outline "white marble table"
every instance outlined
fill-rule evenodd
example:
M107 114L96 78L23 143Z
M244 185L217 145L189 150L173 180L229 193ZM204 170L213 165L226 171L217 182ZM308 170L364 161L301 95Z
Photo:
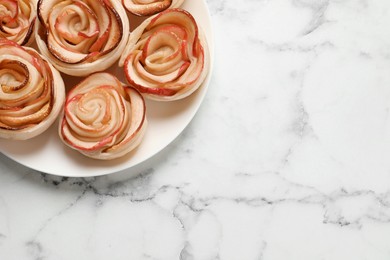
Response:
M0 260L120 259L133 260L304 260L365 259L390 260L390 2L386 0L248 0L242 1L208 0L214 26L216 49L214 74L204 103L192 122L180 137L155 157L130 170L103 177L83 179L54 177L30 170L0 155Z

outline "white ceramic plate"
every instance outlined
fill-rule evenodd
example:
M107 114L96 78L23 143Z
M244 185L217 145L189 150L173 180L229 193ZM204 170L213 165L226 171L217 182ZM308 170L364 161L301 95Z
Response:
M190 12L195 18L205 34L209 45L210 53L210 71L205 81L197 91L189 97L179 101L162 103L151 101L147 101L147 107L148 129L144 138L139 147L124 157L110 161L101 161L88 158L77 152L65 146L60 140L57 133L57 124L54 124L51 128L41 135L30 140L22 141L0 140L1 153L21 164L38 171L56 175L74 177L86 177L103 175L112 173L127 169L145 161L163 149L177 137L191 121L201 104L207 90L211 75L213 64L214 47L210 16L205 0L188 0L182 7ZM67 87L71 86L81 80L68 77L64 77ZM116 68L110 69L121 78L121 71ZM139 22L134 20L132 27Z

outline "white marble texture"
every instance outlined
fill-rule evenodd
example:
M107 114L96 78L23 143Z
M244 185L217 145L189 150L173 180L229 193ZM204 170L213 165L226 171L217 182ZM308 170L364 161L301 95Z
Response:
M240 1L208 0L214 28L216 48L214 72L208 94L199 112L184 133L161 153L132 170L97 178L79 179L55 177L30 170L0 155L0 260L76 260L80 259L173 260L350 260L390 260L390 0L246 0Z

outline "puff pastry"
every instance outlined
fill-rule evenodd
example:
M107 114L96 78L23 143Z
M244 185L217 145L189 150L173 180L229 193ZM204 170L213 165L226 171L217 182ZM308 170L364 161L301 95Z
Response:
M119 0L39 0L38 5L38 16L39 20L37 34L36 38L38 47L41 53L48 58L57 69L69 75L78 76L85 76L93 72L105 70L113 64L120 57L128 39L129 31L129 21L125 10Z
M55 121L63 107L65 96L65 89L63 81L60 74L45 60L34 50L28 47L22 47L11 41L0 38L0 138L22 140L29 139L38 135L45 131Z
M146 128L147 123L145 115L145 103L141 94L133 88L124 86L116 77L108 73L101 72L93 74L74 87L68 94L64 108L64 112L59 127L59 134L63 142L70 147L89 157L97 159L106 160L117 158L126 154L138 146L143 138Z
M185 0L122 0L122 2L126 9L131 13L135 15L142 16L147 16L156 14L165 10L168 8L176 8L181 6L184 1Z
M125 51L120 60L119 65L124 67L124 71L127 79L130 85L138 89L145 97L156 100L163 101L170 101L184 98L193 93L201 84L204 80L208 72L209 62L209 55L207 43L193 16L188 12L182 9L170 9L151 17L144 21L130 36L128 44Z
M36 2L32 0L0 0L0 38L7 39L17 43L20 45L29 45L33 41L34 37L34 27L36 19Z

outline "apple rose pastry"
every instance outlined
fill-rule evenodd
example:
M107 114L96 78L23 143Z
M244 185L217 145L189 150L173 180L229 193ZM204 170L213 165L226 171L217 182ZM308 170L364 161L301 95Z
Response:
M207 75L209 63L209 58L208 47L205 38L199 29L195 20L191 14L184 10L180 9L170 9L151 17L146 20L132 32L126 50L119 63L121 67L124 63L124 71L128 82L148 98L156 100L167 101L175 100L183 98L194 92L201 84Z
M108 73L94 73L88 77L72 89L68 94L65 105L62 120L60 124L59 135L65 144L87 156L92 158L105 160L117 158L126 154L139 145L143 137L147 124L145 116L145 104L142 96L136 89L129 87L124 87L120 81L114 76Z
M176 8L181 6L184 1L185 0L122 0L122 2L126 9L133 14L140 16L147 16L156 14L165 10L168 8Z
M0 138L14 139L21 140L29 139L42 133L55 121L63 107L65 96L65 89L63 81L59 73L33 49L26 47L24 48L9 40L0 39Z
M38 5L38 11L39 25L36 38L38 47L42 54L48 58L57 69L69 75L78 76L84 76L93 72L105 70L109 67L119 58L127 43L129 32L129 21L125 10L119 0L39 0Z
M31 43L34 37L34 28L36 17L36 5L35 1L27 0L0 0L0 38L7 39L17 43L20 45L27 45Z

